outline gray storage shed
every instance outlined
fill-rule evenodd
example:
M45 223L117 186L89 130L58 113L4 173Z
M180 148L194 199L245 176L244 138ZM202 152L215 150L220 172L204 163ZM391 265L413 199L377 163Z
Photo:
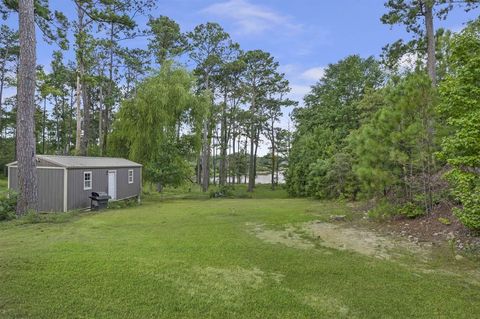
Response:
M68 156L37 155L39 210L45 212L54 212L90 208L90 192L107 192L112 200L121 200L140 196L142 181L142 165L122 158L94 157ZM8 171L8 189L17 190L18 185L17 178L17 161L7 165Z

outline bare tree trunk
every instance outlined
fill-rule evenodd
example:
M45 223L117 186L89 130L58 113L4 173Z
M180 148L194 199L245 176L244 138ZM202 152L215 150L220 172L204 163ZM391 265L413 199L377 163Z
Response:
M221 138L220 146L221 148L220 155L219 178L219 186L225 186L226 182L226 169L227 149L228 145L227 126L227 118L226 114L227 100L227 94L225 91L224 96L224 102L222 107L221 128L221 134L220 132Z
M89 99L88 88L85 82L83 82L82 85L82 89L83 111L84 109L83 116L84 120L83 121L83 127L82 148L82 155L87 155L88 151L89 140L90 134L90 103Z
M199 156L197 158L197 173L196 171L197 184L201 185L202 184L201 181L202 170L201 166L202 158L200 153Z
M250 139L250 148L249 161L248 182L248 186L247 191L249 192L253 192L255 181L255 172L254 168L255 164L254 151L254 143L255 145L254 139L255 139L253 134L254 132L252 129L252 135Z
M113 107L113 67L114 54L113 50L114 32L114 26L113 21L110 25L110 36L109 67L109 85L108 100L109 102L105 104L104 128L103 132L104 136L103 139L103 143L102 154L106 154L107 152L108 135L109 125L110 108Z
M77 120L76 129L76 136L75 155L85 155L84 144L82 138L82 120L81 107L82 91L84 88L82 87L84 75L84 63L83 59L84 49L83 40L79 39L77 45L78 45L77 60L77 67L76 90L76 116ZM78 29L77 31L79 35L83 32L84 24L84 11L77 2L77 17Z
M83 155L82 146L82 139L81 135L82 129L82 124L81 103L81 86L80 75L77 75L76 90L76 135L75 154L78 155Z
M433 23L433 2L429 1L425 1L425 23L427 39L427 67L429 76L434 87L436 86L436 62L435 33ZM431 178L431 165L430 156L432 153L433 136L435 135L434 121L435 121L434 117L427 113L424 117L426 120L426 128L427 134L426 138L427 150L425 167L426 179L425 192L427 213L431 211L433 206Z
M38 207L38 180L36 166L36 145L34 133L35 129L34 115L35 111L36 57L35 21L34 16L34 0L19 0L18 5L19 14L20 52L17 93L18 97L17 114L17 146L16 150L18 163L18 187L19 193L16 212L19 216L23 215L29 210L37 211Z
M272 122L271 143L271 149L272 153L271 158L271 189L274 190L275 190L275 184L276 186L275 179L275 164L276 160L275 153L275 132L274 127Z
M245 159L245 164L244 162L245 166L244 167L246 168L248 163L247 158L247 143L248 145L247 137L245 137L244 145ZM244 177L244 184L247 184L247 174L245 174Z
M256 107L255 102L255 96L253 96L252 100L252 104L250 110L252 118L251 117L250 140L250 152L249 171L249 175L248 186L247 191L252 193L255 185L255 161L254 148L256 133L256 127L254 121L254 115Z
M254 168L253 172L254 171L253 177L254 175L253 182L253 188L255 188L255 181L257 174L257 154L259 143L259 135L260 133L258 128L256 135L257 134L255 138L255 142L254 157L254 163L253 168Z
M62 103L61 114L62 124L60 128L58 124L57 125L57 130L59 131L59 135L56 149L56 153L61 155L65 147L67 137L66 126L66 111L65 113L66 98L67 97L63 96L61 102ZM61 138L60 135L60 130L61 132Z
M435 39L435 35L433 23L433 4L429 1L424 1L425 18L425 22L427 41L427 68L429 77L431 78L432 84L434 87L436 84L436 72Z
M64 151L64 155L68 155L69 154L72 143L73 131L73 113L74 103L74 99L73 86L70 91L70 93L69 114L68 134L68 138Z
M233 185L237 182L235 180L237 172L237 160L235 152L236 148L235 149L236 143L236 132L233 133L232 146L232 156L231 154L232 163L231 174L232 178L231 182Z
M42 154L45 154L45 146L46 122L46 104L47 100L48 99L44 98L43 112L42 125Z
M209 135L209 118L205 118L204 121L203 127L202 150L202 191L207 193L208 189L210 180L209 176L210 172L210 159L211 151ZM206 91L208 92L210 87L209 86L209 77L207 72L206 81ZM213 104L213 99L212 102Z
M102 85L100 85L99 90L99 123L98 127L99 133L99 155L102 156L103 154L103 115L103 111L102 107L104 103L103 89Z
M215 137L216 136L212 137L212 142L213 154L212 158L213 172L213 185L216 185L216 162L217 156L216 158L217 153L217 149L215 145ZM215 133L216 135L216 132Z
M239 184L243 183L242 182L241 178L242 178L239 167L240 163L241 145L241 136L239 136L238 139L237 150L238 148L237 153L238 154L236 160L237 160L236 164L237 182Z
M1 72L0 79L0 130L1 130L2 126L2 121L3 111L2 107L3 99L3 93L5 78L5 61L2 65L0 72ZM0 142L2 136L1 131L0 132ZM5 57L6 59L6 56Z
M202 172L201 176L202 190L203 192L207 192L209 185L209 165L210 149L210 145L208 135L208 119L204 119L202 145L203 143L202 149L202 153L201 166Z

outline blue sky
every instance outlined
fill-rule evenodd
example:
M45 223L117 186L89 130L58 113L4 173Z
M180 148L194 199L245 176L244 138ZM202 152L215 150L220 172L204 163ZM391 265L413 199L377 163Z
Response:
M288 0L159 0L156 9L149 13L154 16L166 15L175 20L181 25L182 31L189 31L199 24L209 21L218 22L230 33L234 41L238 42L244 50L261 49L269 52L280 62L281 71L285 72L292 88L292 97L300 101L311 85L315 83L322 74L324 67L351 54L359 54L364 57L371 55L378 56L383 46L400 38L408 39L410 35L405 32L402 26L390 27L381 23L379 19L386 11L382 0L298 0L294 1ZM435 21L435 27L444 27L459 31L465 22L478 15L479 11L466 13L460 9L455 9L445 21ZM56 48L45 43L39 37L38 50L38 63L48 67L52 51ZM70 0L50 0L52 7L63 11L72 19L76 13ZM131 47L146 47L148 40L141 38L126 44ZM16 27L17 20L10 19L9 24ZM140 25L144 24L147 18L141 18ZM65 7L65 2L70 5Z
M218 22L230 33L234 41L238 42L244 50L261 49L269 52L280 62L281 68L290 82L292 90L291 97L300 102L311 86L322 76L323 68L351 54L358 54L364 57L372 55L379 56L383 46L401 38L406 39L410 38L402 26L390 27L381 23L379 19L386 11L383 0L255 0L159 0L157 8L150 13L154 16L165 15L175 20L181 25L182 31L189 31L199 24L209 21ZM470 20L479 14L478 10L467 13L460 9L455 9L448 17L446 21L435 21L435 27L443 27L458 31L466 21ZM38 63L49 65L53 48L39 40L38 51ZM52 0L52 7L61 8L69 16L73 18L74 8L69 0ZM146 47L147 43L146 39L138 39L127 44L131 47ZM288 109L281 123L286 127ZM147 19L141 19L140 24L144 24ZM14 26L17 21L10 21Z

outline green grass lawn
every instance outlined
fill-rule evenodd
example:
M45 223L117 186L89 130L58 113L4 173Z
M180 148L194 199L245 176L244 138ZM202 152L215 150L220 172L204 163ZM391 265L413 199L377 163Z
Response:
M286 225L306 222L349 211L346 204L302 199L276 198L263 187L253 199L177 199L166 196L149 195L141 206L112 210L94 214L75 215L61 223L22 224L14 222L0 224L0 318L373 318L472 318L480 313L480 286L469 279L468 272L459 275L442 271L421 271L414 262L384 260L316 245L314 249L301 249L263 241L252 233L250 225L262 225L271 229L282 229Z

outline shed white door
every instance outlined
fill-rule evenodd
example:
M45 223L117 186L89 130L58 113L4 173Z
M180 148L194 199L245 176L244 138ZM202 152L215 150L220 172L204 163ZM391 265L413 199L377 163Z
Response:
M111 198L112 200L116 200L117 198L117 184L116 171L108 171L108 194Z

